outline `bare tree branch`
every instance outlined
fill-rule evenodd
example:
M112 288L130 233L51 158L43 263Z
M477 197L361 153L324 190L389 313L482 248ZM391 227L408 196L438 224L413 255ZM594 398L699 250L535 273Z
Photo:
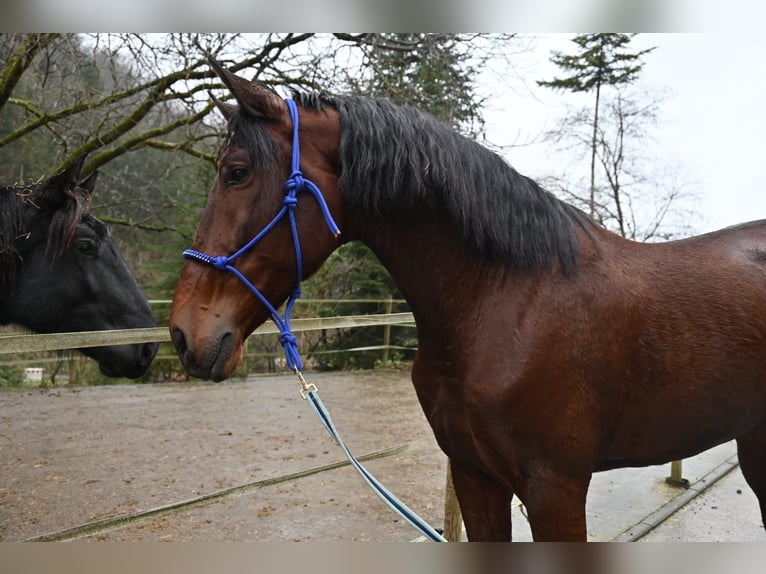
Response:
M28 68L40 52L59 38L61 34L45 34L33 33L31 34L23 34L17 45L7 56L0 74L0 110L4 107L23 74Z

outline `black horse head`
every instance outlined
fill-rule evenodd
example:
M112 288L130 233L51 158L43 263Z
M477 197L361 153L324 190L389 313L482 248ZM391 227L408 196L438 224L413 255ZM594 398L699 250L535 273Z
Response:
M151 309L121 255L105 224L87 212L96 177L95 172L80 184L80 172L85 159L83 155L68 169L38 184L7 186L0 193L0 324L14 323L41 333L109 330L157 326ZM101 372L108 376L136 378L145 373L157 351L157 343L85 348L80 351L98 361Z

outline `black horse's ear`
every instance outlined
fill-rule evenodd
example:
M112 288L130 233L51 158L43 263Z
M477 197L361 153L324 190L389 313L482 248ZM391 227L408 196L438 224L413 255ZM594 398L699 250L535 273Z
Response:
M257 81L251 81L236 75L219 65L213 58L209 57L208 59L212 68L234 96L241 108L250 115L257 118L277 118L287 110L284 100L275 92L264 84Z
M56 209L62 206L71 196L73 191L78 185L82 168L87 154L82 154L68 167L43 182L34 194L33 203L43 209Z
M93 171L87 178L78 185L79 188L87 192L88 196L92 195L93 191L95 187L95 183L98 175L98 171Z
M87 154L80 154L71 165L62 171L55 175L49 180L48 185L54 185L65 191L70 191L76 187L79 181L82 168Z

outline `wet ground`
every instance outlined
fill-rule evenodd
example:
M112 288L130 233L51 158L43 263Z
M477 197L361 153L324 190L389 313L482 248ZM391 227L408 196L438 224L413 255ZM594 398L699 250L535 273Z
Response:
M739 468L735 468L702 494L689 502L640 540L647 542L672 542L695 541L724 542L766 542L766 536L758 509L757 499L746 483Z
M377 498L351 467L298 392L299 384L292 375L284 375L212 384L208 382L0 391L0 541L29 540L69 529L61 538L112 541L411 541L419 535ZM309 375L352 452L359 457L369 454L377 456L364 465L411 508L436 527L442 526L447 458L438 449L414 395L408 371L384 370ZM595 474L588 500L589 540L626 540L657 518L659 509L667 509L687 491L665 485L670 465ZM716 486L695 499L701 506L689 515L701 517L704 510L732 509L732 522L748 524L746 532L709 524L706 531L688 529L682 538L695 540L720 539L766 540L762 529L752 493L738 484L733 488L721 486L717 503L703 502ZM697 489L736 464L734 444L726 444L684 462L684 474ZM515 508L515 539L530 540L529 529L519 508ZM737 468L720 482L737 477ZM191 506L168 506L190 500Z
M248 381L66 388L0 393L0 539L7 541L26 539L92 521L155 508L244 484L263 481L344 461L343 455L299 393L299 383L293 376L252 378ZM244 496L231 496L218 502L94 536L97 540L192 540L203 541L244 540L401 540L416 536L366 486L353 469L347 466L300 479L278 482ZM349 448L356 456L401 446L396 454L367 463L368 469L428 521L441 520L447 460L434 444L406 372L380 371L311 376Z

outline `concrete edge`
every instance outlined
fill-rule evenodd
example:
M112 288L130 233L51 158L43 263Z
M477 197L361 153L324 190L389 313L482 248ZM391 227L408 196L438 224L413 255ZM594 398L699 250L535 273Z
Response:
M737 455L732 455L692 484L680 494L664 504L637 523L616 537L609 540L613 542L634 542L639 540L650 532L695 498L739 466ZM426 542L426 537L420 536L410 542ZM463 540L465 540L465 529L463 529Z
M660 507L624 532L610 541L617 542L629 542L638 541L666 520L685 505L702 493L733 470L739 466L737 455L733 455L696 481L680 494Z

